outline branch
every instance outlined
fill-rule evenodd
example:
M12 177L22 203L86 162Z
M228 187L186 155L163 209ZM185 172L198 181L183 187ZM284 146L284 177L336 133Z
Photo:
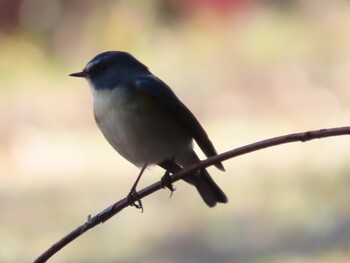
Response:
M350 126L333 128L310 131L285 135L272 138L260 141L234 149L199 162L171 176L171 182L173 183L179 180L187 177L197 170L205 168L220 162L255 151L270 147L288 143L300 141L303 142L328 137L346 135L350 135ZM73 231L54 244L34 261L34 263L40 263L45 262L52 256L61 249L75 239L90 229L101 223L103 223L130 205L126 197L112 205L93 217L89 216L87 222L73 230ZM141 199L163 188L161 181L155 183L137 192L137 196Z

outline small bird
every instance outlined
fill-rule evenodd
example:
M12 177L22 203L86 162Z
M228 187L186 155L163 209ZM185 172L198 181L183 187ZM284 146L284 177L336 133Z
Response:
M123 157L138 167L142 168L138 178L133 187L134 192L139 179L148 165L158 165L163 168L169 173L174 173L181 169L197 163L199 159L193 149L193 139L197 143L207 157L213 156L217 153L207 134L199 122L191 112L177 97L168 85L151 73L148 68L129 53L120 51L107 51L96 56L89 62L81 72L69 74L73 77L81 77L87 79L90 86L93 98L94 115L97 125L110 145ZM188 183L196 187L201 197L209 207L213 207L218 203L228 203L227 197L214 181L206 170L203 169L184 179ZM219 170L225 171L221 162L215 165ZM167 187L173 189L171 185Z

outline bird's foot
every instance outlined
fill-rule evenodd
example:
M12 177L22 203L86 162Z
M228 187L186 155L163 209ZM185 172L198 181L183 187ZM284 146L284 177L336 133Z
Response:
M141 209L141 213L143 213L144 209L143 210L143 205L140 198L137 193L135 189L131 189L127 197L128 202L130 206L133 206L138 209Z
M166 171L166 172L162 178L161 177L161 182L162 188L168 188L171 192L169 199L170 198L171 198L173 194L173 193L176 189L173 185L171 181L171 177L169 171Z

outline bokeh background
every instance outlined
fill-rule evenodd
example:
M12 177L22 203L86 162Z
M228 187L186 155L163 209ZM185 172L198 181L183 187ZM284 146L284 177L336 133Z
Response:
M322 128L349 125L350 110L350 2L346 0L164 0L124 1L62 0L0 0L0 262L31 262L52 244L86 220L89 214L94 215L127 194L139 170L124 160L107 144L94 123L90 92L85 81L68 77L69 73L79 71L97 53L107 50L124 50L130 52L147 65L158 76L169 84L203 124L220 153L262 139L284 134ZM230 203L211 209L207 208L193 188L181 182L176 184L177 190L170 200L167 189L144 199L145 213L131 208L85 234L54 256L50 262L224 262L251 263L262 262L305 263L350 263L350 142L347 136L308 142L285 145L253 153L225 162L226 174L211 168L210 172L229 197ZM159 179L163 171L152 167L140 184L145 186Z

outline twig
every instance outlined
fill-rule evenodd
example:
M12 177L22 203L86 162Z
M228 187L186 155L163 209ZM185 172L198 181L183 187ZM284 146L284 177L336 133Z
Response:
M333 128L310 131L285 135L272 138L260 141L234 149L207 159L189 167L171 176L171 184L190 175L196 170L208 167L217 163L223 161L258 150L282 144L299 141L304 142L327 137L345 135L350 135L350 126ZM88 230L101 223L103 223L118 213L129 205L127 198L125 198L112 205L93 217L89 216L87 222L75 229L53 245L35 260L34 263L40 263L45 262L57 252L65 246ZM161 189L162 185L161 180L139 191L137 194L141 199Z

